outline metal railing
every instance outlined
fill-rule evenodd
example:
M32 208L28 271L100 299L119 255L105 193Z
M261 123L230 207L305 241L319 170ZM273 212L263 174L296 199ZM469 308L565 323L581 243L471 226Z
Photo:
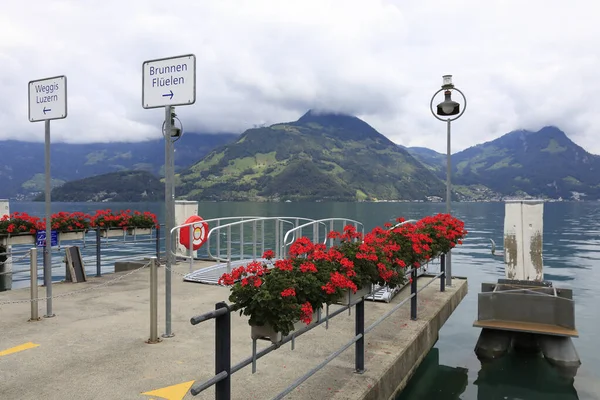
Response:
M160 227L151 229L150 234L139 234L137 230L133 229L131 234L119 229L119 234L104 234L104 230L94 229L81 233L81 237L65 239L60 235L57 245L52 247L52 271L65 269L64 260L64 254L60 255L67 247L76 246L81 249L82 259L85 266L95 265L95 277L101 277L107 262L128 261L135 261L148 257L149 254L153 254L160 260L163 237L161 237L161 231ZM7 256L7 261L0 261L0 265L5 264L11 267L0 273L0 275L18 275L23 279L29 280L30 268L19 262L24 254L29 254L31 245L19 244L6 245L7 248L5 252L0 253L0 257ZM44 267L43 262L39 262L37 272L43 274ZM44 252L40 251L40 256Z
M335 230L336 222L341 222L342 230L348 224L352 224L356 230L360 232L364 237L364 226L361 222L345 218L325 218L327 219L314 220L301 225L299 225L287 231L283 239L279 253L283 257L287 257L288 247L295 241L297 236L302 236L304 230L307 228L312 231L312 237L313 243L317 244L318 243L327 245L328 240L330 247L334 245L334 238L328 238L329 233ZM325 228L323 232L323 239L321 242L321 225Z
M206 242L203 247L207 258L212 261L225 262L229 264L234 260L242 260L249 256L253 259L260 258L266 249L274 249L276 258L280 257L279 250L284 239L284 234L306 222L313 223L313 219L301 217L269 217L246 216L242 217L236 217L218 218L178 225L171 230L171 237L177 241L182 228L189 227L190 243L192 242L193 226L205 223L210 224ZM190 245L187 250L187 254L172 252L174 256L189 260L191 272L194 259L198 258ZM212 223L217 225L211 228ZM296 234L293 235L295 241Z
M366 335L410 300L411 305L410 312L411 320L417 320L417 297L419 293L439 278L440 282L440 291L445 292L445 255L441 255L440 272L434 275L426 275L432 278L421 288L417 289L417 270L413 268L407 272L412 280L410 287L411 294L396 305L370 325L365 328L364 297L327 314L325 318L319 318L315 323L300 329L283 338L282 340L267 347L234 365L231 364L231 307L224 302L220 302L215 305L215 310L190 318L190 324L195 325L215 318L215 375L206 381L195 383L191 388L191 394L195 396L210 387L215 386L215 400L231 400L231 375L252 363L254 373L257 360L265 356L274 350L291 341L294 350L294 339L324 323L355 306L355 336L312 369L297 379L283 391L276 395L273 399L282 399L309 378L350 347L355 345L355 371L363 374L365 366L365 344L364 339Z

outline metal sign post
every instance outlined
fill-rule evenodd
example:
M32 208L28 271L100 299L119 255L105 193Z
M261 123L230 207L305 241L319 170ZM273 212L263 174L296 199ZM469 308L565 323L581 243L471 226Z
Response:
M142 68L142 107L148 109L165 107L165 117L163 134L165 138L165 245L166 258L165 279L165 332L162 337L174 337L171 326L171 306L172 266L174 262L173 251L176 245L170 234L175 225L175 216L174 203L175 199L174 176L174 142L180 137L182 132L173 126L173 120L175 116L173 112L173 107L179 105L190 105L195 103L196 97L196 59L194 54L144 61Z
M50 163L50 120L67 118L67 80L66 76L62 75L28 82L28 117L31 122L45 121L45 206L46 238L52 238L51 225L51 186ZM44 246L44 285L46 286L47 308L46 315L43 317L49 318L54 316L52 309L52 241L46 240Z

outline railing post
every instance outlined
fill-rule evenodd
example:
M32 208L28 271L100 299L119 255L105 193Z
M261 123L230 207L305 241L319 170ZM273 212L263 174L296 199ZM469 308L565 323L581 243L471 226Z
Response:
M440 258L440 269L441 273L440 278L440 291L443 292L445 291L445 272L446 262L446 258L445 254L442 254Z
M156 257L152 257L150 261L150 336L147 342L151 344L159 342L158 333L158 276L157 272L158 266L158 261Z
M231 225L228 225L227 228L227 273L230 273L231 271Z
M265 221L263 218L261 221L261 254L264 254L265 250Z
M30 248L30 294L31 312L30 321L39 321L40 319L38 313L38 288L37 253L37 248Z
M275 219L275 258L278 259L281 253L280 244L279 222L279 219Z
M227 373L227 377L219 382L215 386L215 400L231 400L231 316L229 312L215 318L215 376L223 371ZM220 302L216 304L216 309L227 308L226 302Z
M156 228L156 244L155 242L156 247L155 252L156 250L156 256L158 262L160 259L160 233L161 231L160 226L159 224Z
M101 277L101 232L99 228L96 228L96 277Z
M243 260L244 258L244 225L243 221L240 225L240 260Z
M253 243L253 259L254 261L257 257L257 223L255 219L253 222L253 237L252 241Z
M365 373L364 362L365 355L365 351L364 326L364 299L356 304L355 321L355 335L362 335L362 337L356 341L355 346L355 372L361 374Z
M217 240L216 238L217 243L216 244L216 248L217 256L220 261L221 257L221 250L220 246L221 242L221 232L220 228L215 231L217 235ZM217 220L216 225L217 229L220 225L220 220L221 219Z
M411 299L411 320L417 320L417 269L413 266L411 273L411 295L414 295Z

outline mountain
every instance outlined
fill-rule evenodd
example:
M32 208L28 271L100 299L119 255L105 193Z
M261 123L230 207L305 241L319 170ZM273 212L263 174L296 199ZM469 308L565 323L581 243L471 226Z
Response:
M505 196L526 196L571 199L596 199L600 198L600 157L589 153L569 139L565 133L556 127L548 126L536 132L521 130L510 132L495 140L474 146L452 155L452 181L458 193L471 198L477 194L484 196L496 195ZM437 172L439 177L443 179L445 175L445 156L429 149L419 148L407 148L409 152L430 170Z
M246 130L236 142L215 149L202 160L179 174L177 193L189 199L202 200L359 200L420 200L432 196L442 196L444 189L443 183L405 150L400 148L365 122L355 117L343 114L323 113L310 110L297 121Z
M130 143L99 143L79 144L51 143L51 174L53 188L65 182L106 173L127 170L144 170L159 176L163 175L164 153L164 139ZM17 198L38 193L44 189L44 143L12 141L0 141L0 198ZM186 133L175 144L175 165L177 170L196 162L216 147L233 141L240 135L228 134L202 134Z
M149 201L160 201L164 200L164 185L157 177L146 171L121 171L119 172L109 173L68 182L63 185L52 190L51 195L53 201L62 202L126 202ZM44 201L44 194L42 193L35 198L36 201Z
M431 170L434 174L445 181L446 177L446 162L447 156L425 147L406 147L399 145L404 148L415 158L420 162L427 168Z
M591 199L600 199L600 157L589 153L569 139L564 132L555 127L547 126L536 132L521 130L511 132L495 140L469 148L452 156L454 178L458 184L465 185L481 184L497 192L508 195L525 193L534 196L570 199L585 196Z

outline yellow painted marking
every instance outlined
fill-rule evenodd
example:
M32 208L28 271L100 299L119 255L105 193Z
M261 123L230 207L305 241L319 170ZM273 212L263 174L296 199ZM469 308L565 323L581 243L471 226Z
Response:
M15 353L22 351L40 346L39 344L31 343L33 342L30 342L17 346L1 351L0 352L0 356L3 356Z
M194 380L182 383L147 392L141 393L144 395L153 396L157 396L167 400L182 400L186 395L190 389L194 382Z

